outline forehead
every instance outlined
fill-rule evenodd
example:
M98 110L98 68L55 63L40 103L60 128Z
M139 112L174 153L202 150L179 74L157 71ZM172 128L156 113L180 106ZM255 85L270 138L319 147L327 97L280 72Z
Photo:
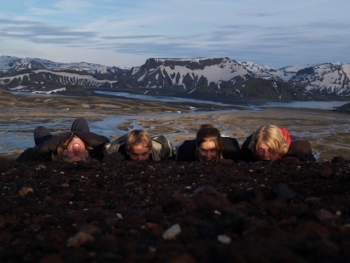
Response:
M269 149L269 147L265 141L261 141L258 146L259 148L264 149Z
M150 149L149 148L144 146L140 144L141 145L136 145L132 147L131 152L136 153L142 153L150 151Z
M212 141L206 141L202 143L201 142L200 148L205 149L211 149L216 148L216 144Z

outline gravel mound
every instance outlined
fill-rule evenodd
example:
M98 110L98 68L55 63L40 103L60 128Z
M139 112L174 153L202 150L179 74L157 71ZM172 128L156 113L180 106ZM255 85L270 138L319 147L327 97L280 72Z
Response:
M337 156L330 162L302 163L291 157L274 163L262 162L250 164L225 161L215 164L183 163L171 161L136 163L127 161L117 162L111 159L101 163L77 164L53 163L33 163L21 164L5 161L0 162L0 187L1 191L0 208L0 262L9 262L182 262L187 263L202 262L350 262L350 161Z

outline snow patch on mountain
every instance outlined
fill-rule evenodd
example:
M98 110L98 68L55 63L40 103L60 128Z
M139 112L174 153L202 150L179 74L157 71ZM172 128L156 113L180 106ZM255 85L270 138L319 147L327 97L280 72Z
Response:
M169 77L172 86L183 86L187 89L185 78L190 78L196 83L204 77L207 81L207 86L211 83L219 84L222 81L228 81L233 79L236 77L240 77L244 79L246 75L251 75L251 73L240 64L232 60L225 58L215 58L215 63L212 64L213 58L203 58L199 59L154 59L147 61L144 67L133 68L131 74L137 77L137 81L141 82L151 77L155 73L155 80L158 80L160 74L164 78Z
M350 96L350 64L344 64L340 62L311 65L295 65L276 69L267 65L262 65L252 62L238 62L225 57L217 58L155 58L147 59L144 65L129 69L124 67L110 67L97 64L84 62L74 63L58 63L43 59L33 58L21 58L9 56L0 56L0 84L13 88L21 89L27 85L32 91L47 86L52 90L58 87L69 85L79 85L85 87L117 87L117 83L123 86L133 88L174 88L185 91L193 90L197 87L206 85L218 89L231 88L238 90L244 87L250 79L264 79L279 82L287 82L298 91Z

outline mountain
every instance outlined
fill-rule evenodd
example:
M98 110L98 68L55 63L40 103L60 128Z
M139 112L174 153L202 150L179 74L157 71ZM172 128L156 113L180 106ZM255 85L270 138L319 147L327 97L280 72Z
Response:
M292 66L284 67L280 69L276 69L270 66L262 65L252 62L240 62L242 65L255 74L259 78L275 80L289 81L292 77L296 75L298 71L303 69L307 67L308 66Z
M133 87L156 88L172 88L184 91L189 91L197 87L205 85L218 89L237 82L240 83L244 83L248 80L256 77L244 67L236 61L225 58L188 59L161 59L149 58L143 66L133 68L127 73L120 78L120 80Z
M323 94L343 95L348 96L350 95L350 64L340 64L325 63L311 67L308 67L298 71L290 80L291 82L296 83L301 83L301 88L302 88L309 92L319 92Z
M112 75L112 79L114 77L123 74L129 70L128 68L119 67L113 66L114 67L105 66L98 64L84 62L76 63L58 63L43 59L35 58L20 58L9 56L0 56L0 74L9 73L15 73L19 71L26 70L44 69L54 71L68 71L87 74L108 78L106 76Z
M109 88L115 87L119 75L125 74L129 69L120 67L110 67L97 64L83 62L77 63L57 63L47 60L35 58L20 58L8 56L0 56L0 83L11 90L37 92L49 93L56 92L61 92L68 87L72 87Z
M292 99L300 100L317 99L321 97L340 96L350 96L350 64L334 63L327 63L315 65L289 66L278 69L265 65L261 65L253 62L239 62L225 57L215 58L193 58L189 59L171 58L150 58L141 66L129 68L119 67L110 67L86 62L74 63L58 63L43 59L33 58L20 58L8 56L0 56L0 84L11 90L50 93L72 91L77 88L81 91L88 89L128 89L134 92L142 92L168 94L180 94L195 97L205 94L209 96L214 95L239 98Z

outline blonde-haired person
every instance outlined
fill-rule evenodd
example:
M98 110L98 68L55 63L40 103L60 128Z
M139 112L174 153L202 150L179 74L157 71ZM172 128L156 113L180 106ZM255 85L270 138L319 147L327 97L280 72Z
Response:
M290 135L289 131L287 129L273 125L265 125L262 126L247 138L242 145L241 152L241 160L246 162L263 161L274 161L279 160L285 157L295 157L302 161L316 161L312 151L311 145L308 140L295 137Z
M149 134L146 131L142 130L133 130L128 133L126 137L125 148L127 154L131 160L136 161L144 161L152 158L153 146L152 141Z
M49 130L43 126L37 126L34 131L34 135L35 147L27 148L16 160L17 162L40 161L52 161L75 162L85 162L92 159L98 160L102 160L104 156L103 151L103 146L110 141L107 137L99 135L90 131L87 121L83 118L76 118L72 124L70 132L66 132L54 135Z
M174 159L174 149L172 144L166 137L162 135L154 136L150 136L148 132L143 130L136 129L130 131L126 134L118 138L112 142L105 145L104 153L107 157L109 155L118 160L147 161L148 160L153 161L157 161L170 159Z
M235 161L239 161L239 156L240 148L238 142L235 138L221 136L220 131L211 124L202 124L196 134L196 138L192 140L186 140L178 147L176 157L176 161L185 161L189 162L193 161L206 162L217 162L221 159L231 159Z

